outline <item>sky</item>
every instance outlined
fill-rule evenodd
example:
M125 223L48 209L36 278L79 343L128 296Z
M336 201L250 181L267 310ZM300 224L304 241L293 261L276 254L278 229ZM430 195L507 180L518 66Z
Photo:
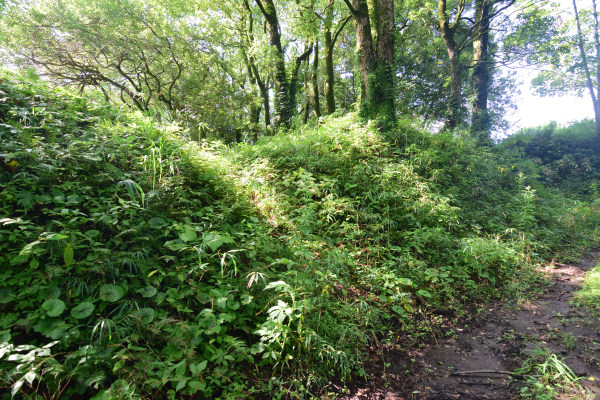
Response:
M511 124L507 134L516 133L519 129L536 126L545 125L552 121L556 121L560 125L566 125L571 122L594 117L592 101L589 97L563 96L541 97L534 94L531 88L531 79L536 76L536 72L529 70L521 70L517 72L520 82L520 94L515 94L516 98L515 101L519 110L505 117ZM572 0L557 0L564 12L571 14L573 9ZM578 0L578 8L589 7L590 0Z
M589 97L562 96L544 97L537 96L532 92L530 83L531 79L524 73L523 82L520 88L522 93L516 96L516 102L518 109L513 113L506 116L506 119L510 122L510 127L507 133L511 134L522 128L545 125L552 121L556 121L560 125L566 125L574 121L578 121L585 118L593 118L594 116L592 103Z

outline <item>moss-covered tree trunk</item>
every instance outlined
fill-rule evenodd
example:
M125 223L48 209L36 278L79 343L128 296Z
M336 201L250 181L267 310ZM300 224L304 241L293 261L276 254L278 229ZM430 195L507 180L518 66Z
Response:
M472 82L473 97L472 110L471 133L482 144L490 144L490 124L488 110L489 72L489 54L488 50L489 42L489 30L490 4L488 0L475 0L476 14L476 25L473 43L473 65Z
M269 35L269 44L273 47L274 55L273 75L275 90L275 108L276 118L275 125L289 127L291 123L291 119L293 115L293 108L290 101L290 84L287 78L285 63L285 57L283 47L281 43L281 37L279 21L273 0L264 0L264 4L262 0L255 0L259 8L265 19L267 28Z
M377 76L378 80L377 85L376 99L378 106L378 116L379 118L391 123L395 122L395 88L394 39L395 27L394 4L394 0L378 0L376 10L377 14L377 41L376 45L377 63Z
M320 98L318 80L319 58L319 44L317 41L314 46L314 51L313 58L311 75L312 91L312 96L313 112L316 118L320 118L321 114Z
M452 25L447 10L447 0L438 0L438 28L447 52L449 61L450 77L450 92L447 98L447 115L444 127L447 129L452 129L458 126L462 118L461 106L462 104L462 93L461 89L462 85L462 70L460 60L460 49L456 40L456 32L465 5L464 0L459 0L458 9L455 22Z
M349 0L344 0L351 12L354 22L356 37L359 69L361 81L361 91L360 114L362 118L378 120L382 127L395 121L394 90L394 0L354 0L351 4ZM369 8L369 1L372 5L372 9ZM373 35L374 31L376 35L376 41Z
M334 38L332 33L333 13L333 2L330 3L326 11L324 26L324 47L325 73L326 77L324 87L324 91L326 102L327 115L334 113L336 108L334 90L335 79L334 72L333 58Z

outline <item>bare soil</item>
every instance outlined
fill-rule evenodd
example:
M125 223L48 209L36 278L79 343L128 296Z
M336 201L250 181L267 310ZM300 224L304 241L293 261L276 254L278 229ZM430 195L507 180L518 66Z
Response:
M466 399L498 400L519 399L520 388L524 382L518 376L509 374L519 367L532 349L542 346L563 360L581 380L589 398L600 398L600 323L584 310L571 304L573 294L582 284L585 273L594 266L600 252L597 248L580 262L572 265L558 264L550 265L544 269L551 279L551 283L545 292L534 300L518 306L497 303L488 305L476 317L447 327L448 336L442 339L431 338L430 342L407 351L400 346L383 349L373 349L372 359L367 368L368 380L354 385L349 394L340 395L338 399L353 400L363 399L384 400L413 399L417 400ZM581 395L566 393L563 398L576 399L585 398Z

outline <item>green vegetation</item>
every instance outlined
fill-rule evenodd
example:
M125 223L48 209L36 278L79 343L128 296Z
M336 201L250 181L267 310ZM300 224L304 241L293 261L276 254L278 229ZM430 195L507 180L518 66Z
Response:
M541 345L539 345L529 352L528 356L524 361L522 365L516 372L525 378L525 382L520 393L523 399L548 400L559 398L572 399L591 399L593 394L586 392L579 382L580 378L575 375L568 365L556 355Z
M582 196L563 196L569 186L545 187L554 181L534 178L545 168L556 168L562 158L534 160L528 149L540 134L523 133L518 141L481 149L464 133L424 134L405 119L383 134L376 123L362 125L355 114L319 119L319 124L231 147L218 142L187 141L188 131L163 116L129 112L109 106L101 95L77 96L66 90L53 88L34 76L22 78L4 73L0 87L0 266L0 385L6 392L3 398L60 399L211 398L257 398L266 393L275 398L319 398L319 390L334 378L344 381L364 374L363 363L367 345L411 335L416 341L437 329L430 312L436 308L468 309L467 305L503 295L517 297L539 278L533 268L545 257L574 258L599 235L600 207ZM578 139L565 138L549 144L579 160ZM564 173L591 184L598 176L573 166Z
M581 306L585 306L589 310L593 311L596 316L600 316L600 263L598 263L591 271L586 274L585 280L583 286L576 294L575 303Z

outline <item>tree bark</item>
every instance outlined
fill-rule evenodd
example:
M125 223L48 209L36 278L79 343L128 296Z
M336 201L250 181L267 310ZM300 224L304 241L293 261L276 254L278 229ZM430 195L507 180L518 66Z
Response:
M311 43L306 49L303 54L296 58L294 67L290 81L289 87L288 102L288 106L291 110L296 110L296 97L298 86L298 78L300 67L303 62L308 60L313 50L313 44ZM292 111L290 117L293 115L293 111Z
M600 28L598 16L596 0L592 0L594 20L594 42L596 53L595 65L596 67L596 93L600 95ZM595 117L597 136L597 149L600 150L600 100L596 98L596 102L594 104Z
M312 94L313 112L316 118L319 118L321 115L320 98L319 93L318 79L319 57L319 45L318 40L314 45L314 49L311 78L312 86Z
M387 118L391 118L390 122L395 122L395 90L394 92L395 84L394 36L395 28L394 0L377 0L377 34L376 51L378 64L377 101L380 109L379 114Z
M337 30L333 34L333 0L330 0L329 4L326 10L324 25L324 43L325 75L326 75L324 87L324 91L326 102L327 115L329 115L334 113L336 109L334 88L335 84L334 66L333 59L333 50L339 36L352 16L348 16L342 20Z
M450 94L448 98L448 108L446 120L444 127L446 129L452 129L458 126L462 116L461 110L462 98L461 88L462 84L461 80L462 70L460 62L460 50L455 38L455 34L465 5L464 0L459 0L458 9L455 22L450 24L447 9L447 0L438 0L438 27L449 57L450 77Z
M335 102L334 87L335 82L333 60L333 55L334 41L332 33L333 13L333 1L330 2L326 12L324 27L324 50L326 81L325 79L324 89L326 101L327 114L329 115L334 113L336 108Z
M351 4L349 0L344 0L351 12L354 22L357 46L359 69L361 80L361 91L360 114L362 118L378 120L382 129L386 123L393 123L395 119L394 97L393 93L394 85L394 50L393 46L394 22L394 0L369 0L376 7L370 12L367 0L354 0ZM377 42L373 39L371 17L375 20L377 29Z
M581 28L579 14L576 2L576 0L573 0L573 4L575 15L577 31L577 42L580 52L582 58L582 62L586 77L586 85L590 93L594 109L595 120L597 135L597 145L600 149L600 105L598 101L596 90L592 81L591 76L590 68L585 50L583 39L583 34ZM598 28L596 8L596 2L593 0L594 12L596 21L595 32L596 64L596 68L597 76L600 76L600 42L598 39ZM600 81L596 83L600 85Z
M476 25L473 43L473 63L472 86L474 97L472 107L472 114L471 133L482 144L490 144L490 124L488 110L489 68L489 54L488 50L489 42L489 29L490 7L489 0L475 0L476 14Z
M281 36L279 22L275 6L272 0L264 0L264 5L261 0L255 0L259 8L265 19L269 35L269 43L274 49L275 53L274 74L275 96L275 106L276 118L275 125L279 126L290 127L293 112L290 100L290 84L287 79L285 64L284 52L281 42Z
M260 92L263 103L264 115L264 119L265 127L269 127L271 125L270 106L270 100L268 87L269 85L263 81L258 73L258 70L254 62L253 58L250 58L251 62L251 66L255 76L257 84L259 87Z

